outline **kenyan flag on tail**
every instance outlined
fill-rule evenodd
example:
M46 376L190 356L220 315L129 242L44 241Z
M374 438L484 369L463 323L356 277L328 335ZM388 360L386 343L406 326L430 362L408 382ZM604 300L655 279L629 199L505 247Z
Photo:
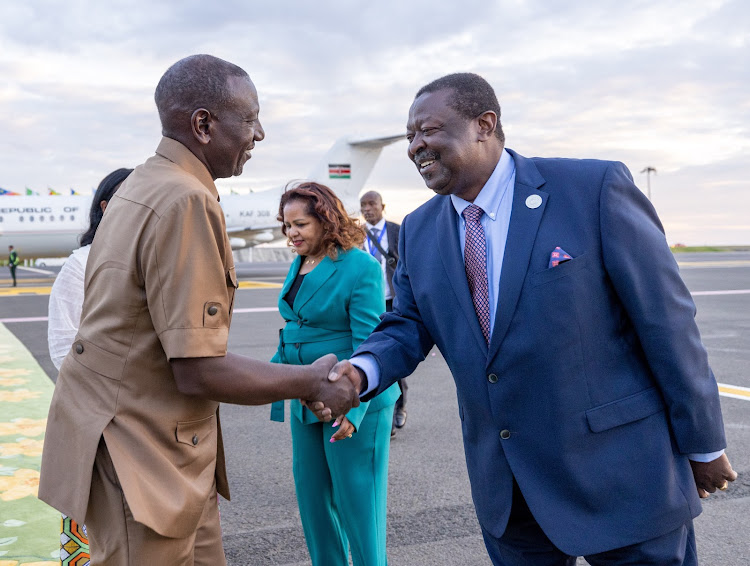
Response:
M351 168L350 164L329 164L328 168L329 170L329 178L334 179L351 179Z

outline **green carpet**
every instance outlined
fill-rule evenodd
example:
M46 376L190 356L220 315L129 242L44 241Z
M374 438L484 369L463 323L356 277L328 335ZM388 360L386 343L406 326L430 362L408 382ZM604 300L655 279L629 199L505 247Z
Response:
M0 566L39 566L59 563L59 553L61 518L58 512L37 499L43 439L49 405L52 397L54 385L24 346L4 325L0 323Z

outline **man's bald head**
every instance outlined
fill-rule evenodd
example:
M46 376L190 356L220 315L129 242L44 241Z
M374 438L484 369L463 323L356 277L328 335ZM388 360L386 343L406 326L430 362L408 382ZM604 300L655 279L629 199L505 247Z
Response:
M163 134L169 137L177 137L180 132L189 130L191 116L196 109L203 108L217 115L231 103L230 91L228 81L230 77L243 78L250 82L248 73L238 66L214 56L203 54L199 54L184 58L174 64L164 73L157 86L155 93L155 100L162 126Z

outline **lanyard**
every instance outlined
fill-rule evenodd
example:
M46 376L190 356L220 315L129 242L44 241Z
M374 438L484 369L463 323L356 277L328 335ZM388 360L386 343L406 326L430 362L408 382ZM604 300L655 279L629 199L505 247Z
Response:
M369 251L371 255L375 256L375 252L378 251L376 246L374 246L371 240L371 237L368 230L367 237ZM379 245L380 243L382 248L382 240L383 236L386 231L385 224L382 230L381 229L377 241Z

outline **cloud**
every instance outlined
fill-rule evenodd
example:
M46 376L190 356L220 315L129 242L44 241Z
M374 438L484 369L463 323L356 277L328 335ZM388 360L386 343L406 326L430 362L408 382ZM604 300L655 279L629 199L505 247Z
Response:
M243 177L219 181L220 188L261 188L305 176L337 137L386 135L403 131L409 106L418 87L446 73L467 70L483 74L497 89L509 146L526 155L590 157L625 161L640 182L639 171L648 164L659 170L653 187L658 210L682 238L717 242L730 235L715 226L739 226L732 238L748 238L737 204L748 204L743 188L750 177L750 106L746 94L750 77L746 54L750 37L750 5L739 0L583 1L502 0L497 2L465 0L458 4L429 5L391 0L363 4L339 0L206 3L198 0L160 3L76 0L64 3L34 0L6 5L0 25L0 102L6 110L6 134L0 142L3 163L0 185L7 188L92 188L111 169L144 161L158 144L159 125L152 98L155 84L168 65L190 53L208 52L237 63L249 72L258 87L266 139L258 145ZM386 148L370 182L388 195L390 213L399 217L431 195L405 156L405 143ZM679 206L662 208L660 199L681 187ZM718 216L704 214L710 207Z

